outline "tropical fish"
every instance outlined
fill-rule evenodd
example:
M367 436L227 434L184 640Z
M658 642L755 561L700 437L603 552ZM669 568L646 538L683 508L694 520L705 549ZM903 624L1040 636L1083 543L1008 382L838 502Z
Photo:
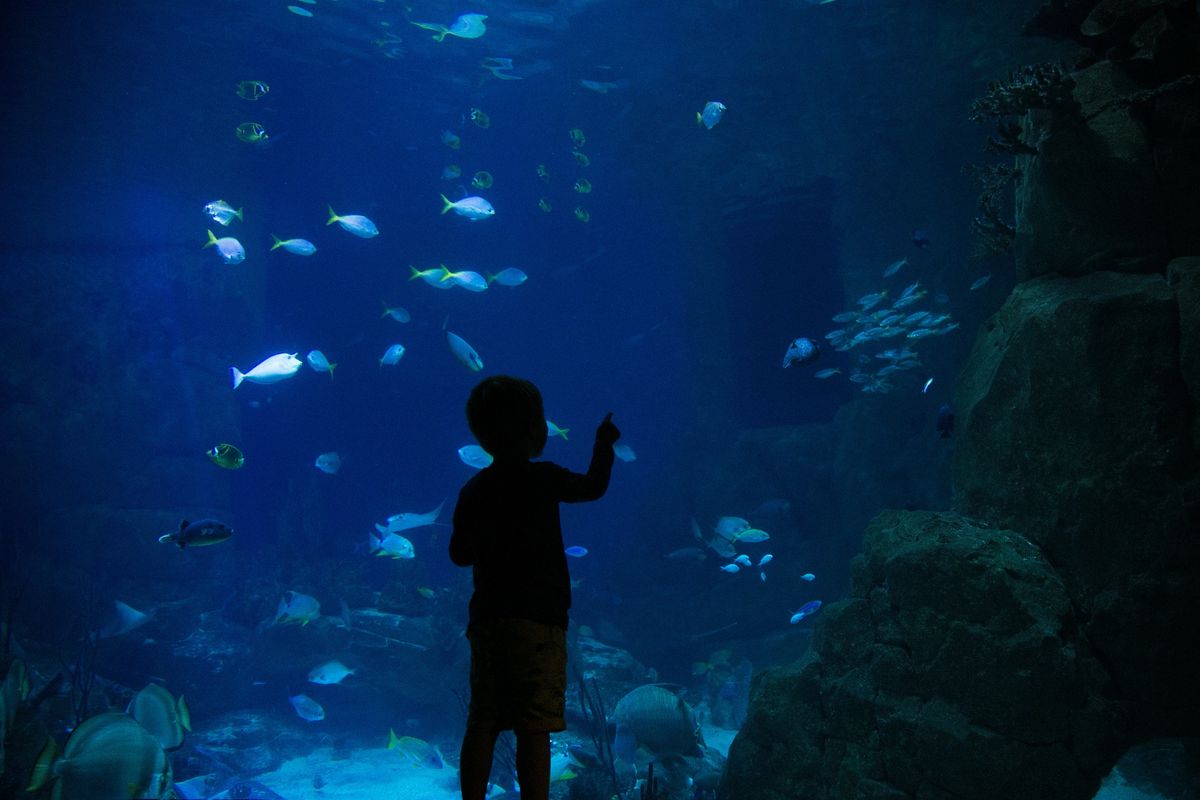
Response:
M548 170L544 164L538 164L536 169L536 173L539 178L544 182L548 183L550 178Z
M548 212L552 211L553 206L549 200L544 197L540 197L538 203L538 208L544 212Z
M494 179L490 172L484 171L480 171L476 172L472 179L471 184L474 188L485 189L489 188L493 185Z
M805 337L798 337L790 343L785 353L782 366L787 369L793 362L802 365L814 362L820 358L820 346L814 341Z
M901 269L909 263L907 258L904 258L892 263L884 269L883 274L882 272L883 277L889 277L896 274Z
M388 533L382 537L378 537L372 534L369 540L369 551L377 556L386 556L396 559L411 559L415 557L415 548L410 540L396 533Z
M592 190L592 183L586 179L579 179L574 183L573 188L577 193L586 194L590 193Z
M235 130L235 134L241 141L252 144L263 144L269 137L264 128L260 123L254 122L245 122L238 125Z
M486 129L490 127L490 117L481 109L473 107L468 111L468 117L472 123L481 128Z
M819 379L826 379L838 374L842 371L838 368L828 368L817 371L813 376Z
M635 688L617 702L611 717L617 728L617 736L637 747L642 747L657 758L671 755L687 757L701 756L705 750L699 724L691 707L674 693L659 685L649 684Z
M469 343L459 336L445 329L447 343L452 353L459 362L472 372L479 372L483 367L482 359Z
M578 82L583 87L601 94L606 94L611 90L628 88L630 81L622 79L615 81L600 81L588 79L582 79Z
M571 141L576 148L582 148L586 143L587 139L583 131L578 128L574 128L568 131L568 135Z
M306 360L312 370L319 372L327 372L332 379L334 370L338 364L330 362L322 351L313 349L306 356Z
M205 453L214 464L226 469L234 470L243 466L245 460L242 452L236 446L226 443L219 443Z
M328 452L319 455L316 459L314 464L316 468L330 475L337 474L342 464L340 456L337 452Z
M878 304L887 297L887 290L879 292L873 293L862 296L857 302L864 311L869 310Z
M443 282L442 277L449 271L443 266L424 270L420 270L410 265L411 274L410 279L422 279L426 284L437 288L446 290L454 288L455 284L452 282Z
M380 366L387 365L391 366L396 365L403 356L405 352L404 346L396 342L388 347L383 355L379 360Z
M288 252L298 255L307 256L314 254L317 250L316 246L308 240L300 238L294 238L286 240L282 240L272 234L272 238L274 242L270 249L271 252L281 247Z
M296 713L300 718L310 722L319 721L325 719L325 711L322 706L312 699L303 694L299 694L289 697L289 701Z
M924 338L936 334L935 330L924 328L917 328L906 333L906 338L915 339Z
M589 551L585 547L576 545L568 547L564 550L564 553L569 556L577 558L581 558L587 555Z
M193 522L183 519L177 531L158 536L159 543L170 543L175 544L180 548L212 545L229 539L233 534L233 530L217 520L211 519L203 519Z
M553 422L547 419L546 422L548 436L559 436L565 440L569 439L566 435L570 429L561 428Z
M136 694L129 703L125 712L131 716L156 739L164 750L174 750L182 745L186 731L191 731L190 713L182 694L177 700L168 690L152 682Z
M445 762L438 748L419 738L410 736L397 737L393 729L389 729L389 738L387 749L396 751L417 766L442 769Z
M208 240L203 247L214 246L225 264L240 264L245 258L245 249L237 239L232 237L216 238L212 231L207 230Z
M580 222L587 223L590 219L590 213L586 208L579 206L574 209L574 215Z
M735 558L733 563L743 567L748 567L752 566L752 562L748 555L743 554Z
M528 277L521 269L509 267L495 274L488 274L486 279L489 284L494 282L504 286L515 287L524 283Z
M303 363L297 358L297 354L280 353L269 357L261 362L248 372L244 373L235 367L231 367L233 388L238 388L244 380L260 384L272 384L294 376Z
M765 541L769 538L769 533L760 529L752 528L748 528L738 532L734 536L732 540L738 542L755 543Z
M980 289L988 283L991 277L990 273L978 278L968 287L970 291L974 291Z
M584 153L578 150L572 150L572 156L580 166L586 167L590 165L590 158Z
M740 533L751 528L750 522L742 518L730 516L726 516L719 519L714 529L715 533L722 537L732 540Z
M411 321L411 314L404 308L399 306L395 307L389 307L385 301L383 302L384 310L380 317L389 317L400 323L407 323Z
M284 595L279 602L274 623L279 624L286 624L298 622L304 625L320 616L320 603L312 596L289 590Z
M228 226L235 217L238 221L243 220L243 208L235 209L223 200L217 200L204 205L204 213L209 216L216 222L224 226Z
M450 201L445 195L441 195L444 205L441 213L444 214L452 209L459 215L473 221L492 217L495 213L493 206L484 198L477 196L470 196L458 201Z
M443 266L443 274L440 280L443 282L449 281L454 285L460 286L470 291L477 292L485 291L488 287L488 281L481 275L477 272L467 270L452 272Z
M315 684L324 685L332 685L339 684L345 677L355 674L355 670L347 667L341 662L337 660L331 660L312 669L308 675L308 681Z
M406 512L387 517L387 526L375 526L382 533L394 533L405 530L434 525L444 506L444 499L438 506L429 512L422 513Z
M814 600L805 604L790 617L790 624L796 624L806 617L811 616L819 611L822 605L821 600Z
M298 16L309 18L314 16L312 11L299 6L290 5L286 7L290 12Z
M54 782L52 797L56 800L67 798L82 800L98 800L102 798L169 797L172 785L172 770L165 752L153 735L128 714L111 712L96 715L86 720L72 732L60 757L53 738L49 738L35 764L27 791L35 792L49 782Z
M416 588L417 593L426 599L432 599L437 596L435 590L427 586L420 586Z
M262 81L250 80L237 83L236 92L239 97L252 101L257 100L269 92L269 86Z
M571 765L579 766L580 764L570 752L554 754L551 758L550 769L550 782L553 783L558 781L567 780L577 777L577 774L570 769Z
M456 164L450 164L443 168L441 174L441 178L444 180L449 181L458 179L463 174L460 166Z
M111 638L122 635L140 627L151 620L152 615L141 612L125 603L119 600L114 600L114 615L94 634L97 639Z
M326 225L330 225L336 222L345 230L362 238L371 238L379 234L377 227L370 219L365 216L356 214L340 216L328 205L329 216Z
M458 150L461 146L461 139L458 135L447 129L443 129L440 135L441 142L452 149Z
M735 547L731 541L721 535L717 535L707 540L703 536L699 525L693 517L690 522L692 532L695 539L705 544L721 557L730 558L734 557L736 553Z
M811 573L807 573L800 575L801 579L808 582L812 582L816 578L815 574Z
M619 459L625 462L631 462L635 461L637 457L635 452L628 444L613 444L613 451L615 456Z
M481 447L477 445L466 445L458 449L458 454L463 463L476 469L483 469L490 465L493 461L493 457Z
M773 554L767 553L762 556L759 560L756 566L762 567L769 563L773 560Z
M435 31L433 39L438 42L442 42L447 35L469 39L479 38L487 31L483 20L487 19L487 15L479 14L462 14L448 27L438 23L410 22L415 26L425 29Z
M697 124L701 125L710 130L721 121L723 115L726 110L726 106L722 103L717 101L709 101L704 107L702 111L696 113Z
M735 563L729 563L720 567L721 571L729 573L737 573L740 569L739 565Z
M931 386L934 382L934 378L930 376L925 382L922 387L921 393L926 394Z

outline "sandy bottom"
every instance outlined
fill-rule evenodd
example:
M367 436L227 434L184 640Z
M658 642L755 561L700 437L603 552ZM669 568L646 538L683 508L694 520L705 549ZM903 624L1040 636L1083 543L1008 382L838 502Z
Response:
M331 800L371 798L375 800L454 800L459 797L457 770L448 765L441 770L412 766L398 752L381 749L356 750L350 759L332 760L332 749L320 748L305 756L284 762L278 770L260 775L256 779L289 800Z

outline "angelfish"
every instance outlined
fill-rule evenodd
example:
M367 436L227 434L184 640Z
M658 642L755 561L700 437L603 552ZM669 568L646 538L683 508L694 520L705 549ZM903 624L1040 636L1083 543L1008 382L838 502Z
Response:
M710 130L720 121L726 109L725 105L718 101L710 101L705 104L703 111L696 113L697 123Z

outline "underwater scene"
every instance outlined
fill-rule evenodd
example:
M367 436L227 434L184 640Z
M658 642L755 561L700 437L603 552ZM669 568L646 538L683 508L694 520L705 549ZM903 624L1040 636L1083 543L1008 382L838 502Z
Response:
M478 719L475 582L539 580L550 563L569 608L558 726L549 726L549 796L558 800L935 800L1200 798L1200 41L1196 0L1061 0L979 3L885 0L130 0L122 3L20 4L6 22L3 133L3 515L0 519L0 797L22 798L444 799L522 796L515 735L500 734L481 793L468 792L467 718ZM510 463L465 413L472 390L489 376L519 376L541 390L546 442L539 459L581 475L612 462L606 491L561 495L550 560L537 562L520 534L493 542L508 576L451 556L472 487Z

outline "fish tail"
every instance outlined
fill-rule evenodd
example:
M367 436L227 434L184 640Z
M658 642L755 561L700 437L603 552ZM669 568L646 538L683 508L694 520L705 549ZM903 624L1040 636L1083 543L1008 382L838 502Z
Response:
M496 275L489 272L486 275L486 281L490 286L496 279Z
M273 251L281 247L283 243L281 239L273 234L271 234L274 243L269 250Z
M409 265L411 273L410 280L420 278L422 277L422 273L415 266Z
M238 388L245 378L245 375L237 367L231 367L231 370L233 389Z
M216 244L218 240L210 229L207 232L208 240L203 247L207 247Z
M332 381L333 379L333 374L336 367L338 363L330 363L327 371Z
M388 740L387 749L390 750L394 749L399 743L399 737L397 737L393 729L389 728L389 736Z
M244 208L240 208L236 210L235 215L240 221L244 221L243 212Z
M444 282L454 274L443 264L438 265L442 271L443 275L439 280L439 282Z
M160 543L166 543L171 542L175 535L174 533L168 533L160 536L157 541Z
M696 121L698 126L702 126L703 124L702 116L700 112L696 112Z
M339 220L338 216L331 206L327 206L330 216L326 224L330 225Z
M454 207L454 205L443 193L440 198L443 200L444 206L441 212L442 214L446 213Z
M46 784L48 780L52 780L57 777L53 768L59 754L58 747L52 737L48 737L47 741L38 758L32 771L29 785L26 789L27 793L36 791Z

